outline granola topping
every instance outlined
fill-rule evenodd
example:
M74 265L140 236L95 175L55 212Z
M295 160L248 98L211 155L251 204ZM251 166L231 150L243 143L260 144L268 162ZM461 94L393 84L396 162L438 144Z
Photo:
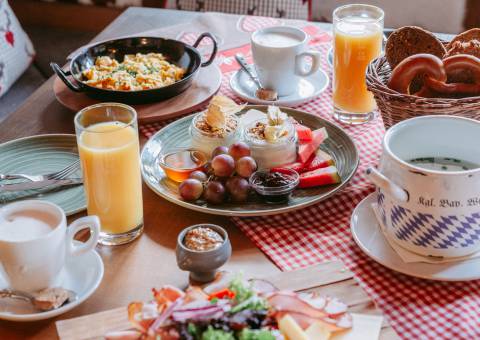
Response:
M212 137L224 138L227 135L235 131L237 127L238 123L234 117L230 116L225 116L225 125L222 127L214 127L208 124L205 114L203 114L196 120L195 125L198 129L205 133L210 135Z
M270 142L274 142L280 138L284 137L288 135L288 131L281 125L272 126L262 122L257 122L255 126L249 129L249 134L256 138L256 139L269 141Z
M237 127L238 123L233 114L235 114L243 109L245 105L237 105L234 101L227 97L218 95L213 97L209 104L207 109L195 122L196 128L214 137L223 138L228 134L234 131Z
M259 140L264 140L270 143L276 143L280 138L288 136L288 129L287 125L288 117L285 113L281 111L279 107L270 105L267 110L267 117L266 122L261 121L257 122L255 126L249 129L247 133Z

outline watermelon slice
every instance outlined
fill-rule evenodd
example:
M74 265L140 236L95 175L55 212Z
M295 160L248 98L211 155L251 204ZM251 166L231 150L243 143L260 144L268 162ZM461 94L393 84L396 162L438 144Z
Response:
M335 166L329 166L329 167L317 169L312 171L301 173L298 188L306 188L333 184L340 183L341 179Z
M273 172L279 172L283 173L284 171L281 170L290 169L297 171L299 173L301 173L303 170L305 165L303 163L299 162L295 162L289 164L283 165L279 167L275 167L271 169L269 169Z
M332 157L327 153L320 149L317 149L315 153L310 158L307 163L303 166L302 172L312 171L320 168L324 168L332 165L336 165Z
M300 142L308 142L312 141L313 138L313 134L311 129L303 125L297 123L296 125L295 123L295 127L298 138Z
M335 164L333 158L327 153L320 149L318 149L309 159L305 164L299 161L272 168L271 171L281 172L285 169L291 169L301 173L327 167Z
M328 134L325 128L323 127L312 132L313 136L313 137L312 141L304 144L300 144L299 147L298 154L299 158L302 163L306 163L311 156L318 148L323 141L328 138Z

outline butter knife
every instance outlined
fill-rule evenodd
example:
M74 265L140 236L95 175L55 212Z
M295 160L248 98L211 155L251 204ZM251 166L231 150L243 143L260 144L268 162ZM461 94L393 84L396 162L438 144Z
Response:
M84 180L81 178L70 178L66 179L62 179L58 180L58 179L47 180L35 182L25 182L12 184L8 184L0 185L0 192L24 191L29 190L42 189L47 188L51 190L57 189L63 186L68 186L82 184Z

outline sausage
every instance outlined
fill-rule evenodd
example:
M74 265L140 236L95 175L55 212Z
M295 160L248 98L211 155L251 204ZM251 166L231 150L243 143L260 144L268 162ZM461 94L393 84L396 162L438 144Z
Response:
M388 83L389 88L403 94L409 94L409 88L411 83L416 76L423 74L427 77L442 82L447 82L447 74L441 59L431 54L417 54L406 58L395 67ZM424 84L420 90L412 95L419 95L429 93Z
M432 90L442 95L469 95L473 96L480 95L480 59L471 55L459 54L444 59L443 63L447 76L459 72L469 72L472 76L474 83L448 83L436 80L428 76L425 79L425 85Z

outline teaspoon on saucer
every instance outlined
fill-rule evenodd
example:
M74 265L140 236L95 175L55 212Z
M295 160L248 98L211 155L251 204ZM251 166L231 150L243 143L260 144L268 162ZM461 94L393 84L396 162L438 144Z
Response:
M235 58L244 71L246 72L256 85L257 89L254 95L259 99L269 101L275 101L278 99L278 95L276 91L268 89L263 88L258 78L255 74L250 65L246 61L242 54L235 54Z
M0 291L0 298L8 298L17 299L29 302L37 309L41 311L46 311L56 309L68 303L75 302L78 298L77 294L73 291L61 288L48 288L41 291L34 293L29 293L13 290L5 289Z

